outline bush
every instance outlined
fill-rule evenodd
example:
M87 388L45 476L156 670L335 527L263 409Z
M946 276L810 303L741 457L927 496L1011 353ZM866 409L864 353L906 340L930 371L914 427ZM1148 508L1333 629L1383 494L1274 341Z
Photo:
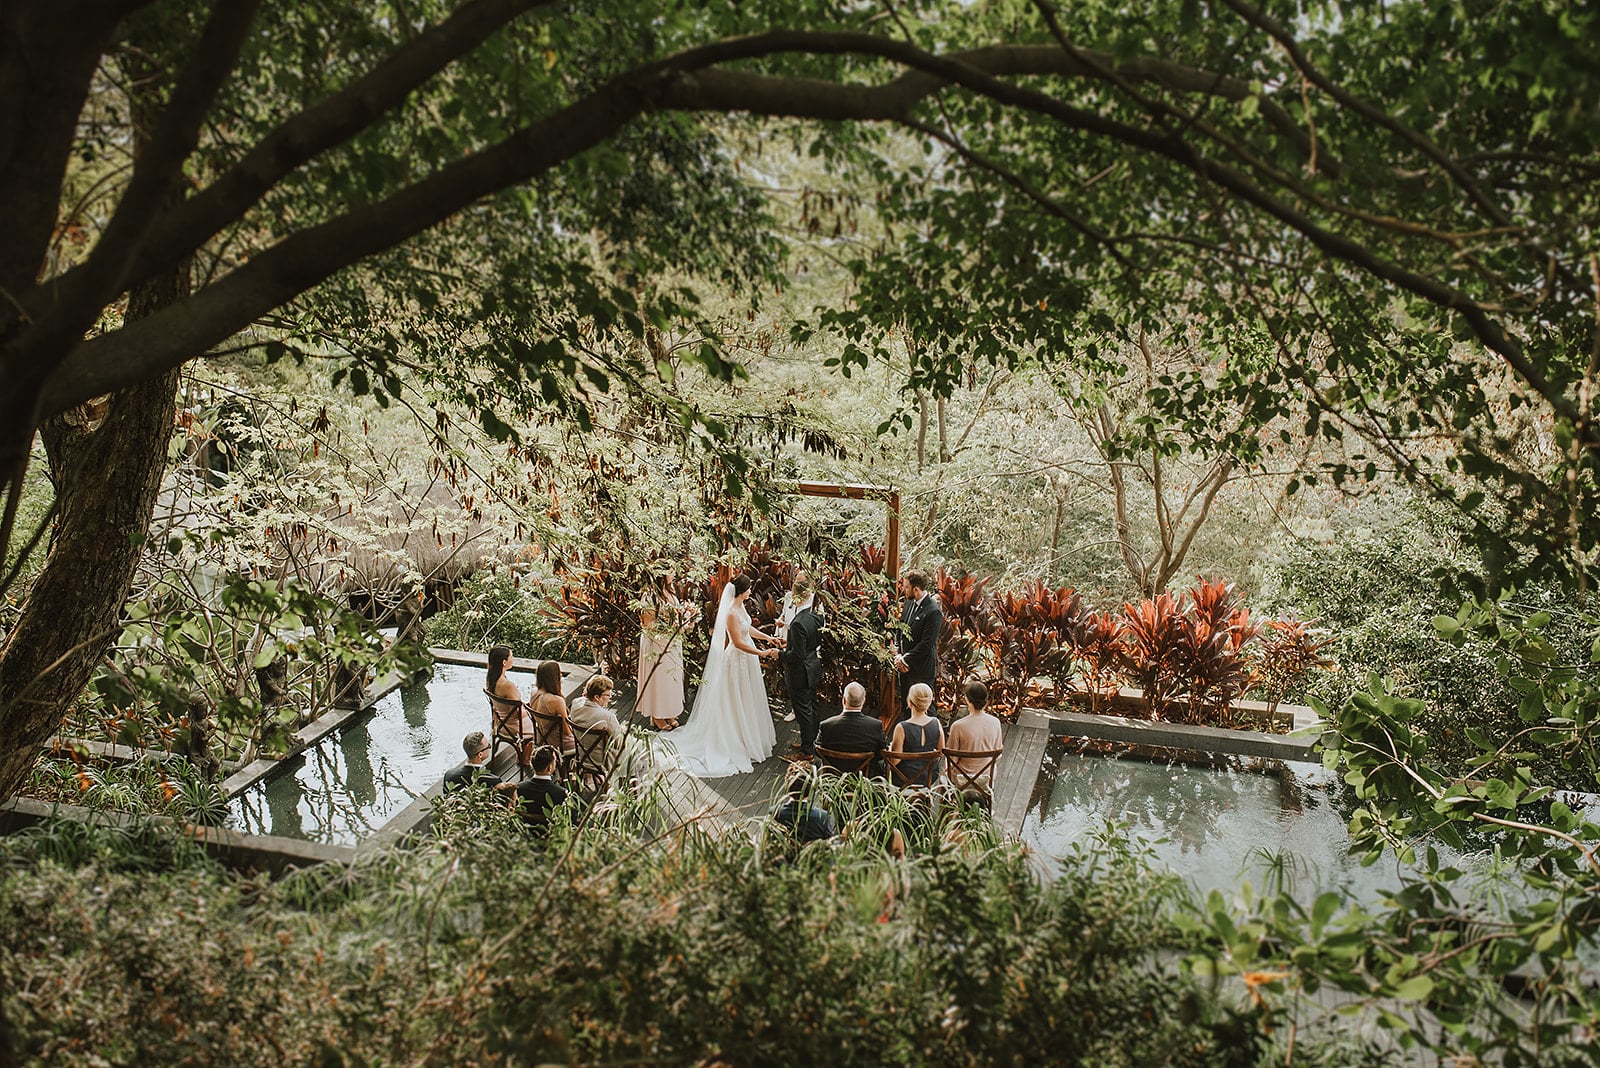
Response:
M496 644L510 645L521 659L541 659L558 657L564 654L562 637L544 610L544 598L537 582L510 570L498 570L478 573L467 580L457 593L455 604L449 609L433 616L426 624L427 640L432 646L463 650L484 650Z
M145 814L161 814L189 822L214 825L222 823L229 802L220 785L209 781L186 760L110 763L45 756L33 767L25 794L42 801Z
M1022 849L976 832L951 845L925 835L911 860L891 860L870 830L788 854L742 835L710 836L689 825L663 830L663 811L648 798L626 800L603 820L557 823L548 842L531 845L506 813L470 796L449 799L434 839L345 868L327 865L271 883L239 879L174 852L170 871L130 873L100 849L43 849L44 837L0 839L0 986L14 1054L60 1064L497 1063L975 1064L1244 1065L1261 1063L1272 1045L1253 1009L1181 976L1172 964L1178 889L1125 847L1107 840L1064 860L1055 879L1045 881ZM833 784L827 803L867 818L891 802L877 787ZM1290 1063L1304 1063L1314 1045L1301 1035Z
M1295 547L1277 575L1281 607L1291 607L1324 627L1332 638L1320 651L1334 663L1330 671L1313 673L1292 698L1316 698L1336 708L1367 688L1372 675L1388 678L1390 693L1424 702L1416 722L1443 770L1455 775L1480 774L1469 763L1481 754L1465 733L1469 726L1504 741L1526 726L1517 713L1522 696L1496 667L1502 653L1488 635L1467 632L1448 643L1435 632L1434 618L1457 616L1462 600L1446 591L1438 573L1441 568L1481 574L1478 562L1455 551L1449 531L1425 520L1368 537L1343 537L1333 544L1303 544ZM1546 632L1563 663L1586 665L1591 652L1573 594L1551 587L1531 587L1518 591L1511 600L1522 612L1549 611L1555 620ZM1548 785L1581 790L1595 790L1594 777L1543 760L1536 769Z

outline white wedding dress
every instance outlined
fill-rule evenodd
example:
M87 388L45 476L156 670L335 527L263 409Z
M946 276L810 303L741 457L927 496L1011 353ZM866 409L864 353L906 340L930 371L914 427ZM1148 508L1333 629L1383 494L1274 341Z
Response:
M758 657L733 646L729 630L737 628L749 644L750 619L742 607L734 603L732 582L724 588L703 676L688 723L663 739L677 752L679 768L699 777L719 777L746 773L770 755L777 739Z

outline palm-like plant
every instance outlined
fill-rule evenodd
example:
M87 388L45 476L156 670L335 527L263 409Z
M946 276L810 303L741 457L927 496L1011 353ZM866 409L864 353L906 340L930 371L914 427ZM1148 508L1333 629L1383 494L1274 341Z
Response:
M1121 650L1122 672L1139 685L1149 703L1151 716L1158 719L1167 718L1183 687L1179 664L1186 639L1182 605L1172 594L1163 592L1138 604L1123 604L1123 640Z

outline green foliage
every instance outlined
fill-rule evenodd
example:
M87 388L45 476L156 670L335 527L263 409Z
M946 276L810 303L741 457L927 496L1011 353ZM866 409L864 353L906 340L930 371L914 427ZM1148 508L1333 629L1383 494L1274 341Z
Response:
M1431 758L1453 772L1464 773L1480 753L1468 730L1503 741L1516 735L1525 726L1519 712L1525 697L1513 684L1494 634L1456 621L1462 602L1440 575L1476 569L1470 555L1462 550L1458 534L1429 512L1413 521L1379 534L1341 536L1329 545L1301 544L1293 548L1277 577L1279 603L1317 620L1331 637L1321 653L1333 660L1332 669L1311 674L1297 693L1336 708L1363 689L1370 674L1383 676L1392 692L1421 702L1414 726L1428 738ZM1504 611L1525 617L1547 613L1541 632L1549 664L1588 664L1590 636L1583 622L1585 597L1538 585L1520 589L1504 606ZM1598 782L1591 772L1550 759L1547 751L1540 763L1541 777L1555 786L1589 790ZM1446 637L1435 631L1434 620L1448 621Z
M543 595L536 577L513 569L498 569L478 573L465 581L455 593L455 604L427 620L428 643L437 647L481 652L496 644L508 645L523 659L544 659L561 655L564 651L563 636L558 633L546 609Z
M24 792L35 799L113 811L167 815L185 822L216 825L221 823L227 810L227 798L218 784L209 780L185 760L144 760L128 763L89 762L61 757L46 757L34 765Z
M788 854L761 837L713 836L688 825L664 824L660 799L624 794L606 808L557 820L548 841L531 844L506 811L471 791L445 800L433 839L344 868L327 864L271 883L227 876L184 844L165 853L147 833L48 830L0 840L0 978L13 1046L24 1056L64 1064L341 1062L396 1063L441 1056L454 1062L581 1063L645 1060L785 1064L945 1064L1248 1065L1286 1062L1259 1024L1259 1013L1175 974L1162 951L1175 943L1176 884L1109 837L1085 844L1044 881L1021 850L999 842L966 815L916 839L911 859L893 860L870 829ZM817 797L864 829L889 800L879 787L832 782ZM1300 1036L1292 1063L1319 1063L1316 1039Z
M14 521L15 533L4 548L3 568L0 572L0 634L13 624L21 597L42 566L48 543L49 523L53 516L54 494L49 482L42 456L35 455L30 458L29 473L23 485Z
M1198 974L1240 975L1262 999L1269 1020L1284 1012L1301 995L1332 987L1351 999L1348 1012L1367 1012L1403 1046L1481 1063L1566 1066L1592 1063L1599 1052L1600 1003L1593 998L1592 963L1600 938L1600 825L1556 799L1534 771L1537 751L1550 747L1562 763L1594 760L1593 721L1600 697L1592 678L1512 676L1530 682L1528 692L1566 702L1527 716L1529 726L1515 742L1499 744L1473 730L1479 752L1472 778L1440 769L1421 721L1425 703L1396 695L1376 676L1338 710L1321 709L1334 730L1323 738L1326 765L1341 771L1357 802L1349 824L1354 848L1369 865L1390 854L1397 862L1398 886L1373 903L1352 903L1329 891L1308 907L1281 891L1247 901L1243 918L1216 894L1191 928L1204 948L1190 963ZM1540 624L1520 625L1481 611L1462 622L1497 629L1507 649L1536 647ZM1467 842L1480 851L1477 858L1461 856Z
M398 644L387 646L374 626L335 600L301 584L228 575L209 593L200 593L186 574L176 570L164 574L127 607L124 628L91 685L90 698L77 715L96 723L108 737L133 745L171 749L201 758L216 744L222 756L284 748L294 730L331 702L340 677L415 667L416 652ZM281 657L302 666L293 681L295 704L266 706L252 685L255 673Z

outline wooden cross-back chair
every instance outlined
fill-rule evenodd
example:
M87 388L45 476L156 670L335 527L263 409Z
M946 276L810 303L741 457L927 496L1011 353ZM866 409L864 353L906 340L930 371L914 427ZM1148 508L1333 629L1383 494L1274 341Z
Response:
M511 745L516 755L520 778L524 777L531 760L531 753L537 736L522 731L522 715L523 703L495 693L485 687L483 691L489 699L491 715L491 764L497 756L499 748L503 743Z
M847 752L828 749L819 745L815 751L821 762L820 772L843 775L848 774L870 775L872 762L879 754L875 752Z
M572 760L572 773L582 785L588 788L603 785L611 771L608 748L612 736L610 731L600 727L573 728L575 747Z
M945 771L947 779L958 794L969 788L977 789L992 797L994 775L997 762L1003 752L1003 748L991 751L963 751L945 747L940 750L945 759ZM975 770L969 771L961 765L963 761L982 761Z
M941 756L939 750L924 752L904 752L886 751L881 754L887 770L889 783L896 788L914 787L932 787L940 777Z
M576 736L567 717L564 701L561 714L540 711L535 701L528 704L527 708L534 725L534 745L539 746L549 745L558 753L558 766L561 777L566 778L573 773L574 750L568 748L566 742L568 735Z

